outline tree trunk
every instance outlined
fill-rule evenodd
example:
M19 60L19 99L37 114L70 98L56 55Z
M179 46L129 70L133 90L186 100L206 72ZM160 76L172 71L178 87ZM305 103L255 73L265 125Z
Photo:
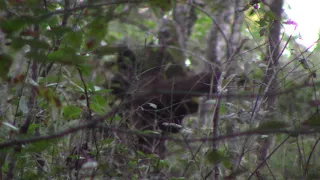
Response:
M276 18L270 26L269 31L268 41L269 43L266 50L267 53L266 62L268 65L264 78L265 92L272 93L277 90L278 86L277 78L278 64L280 56L281 56L280 51L280 46L281 24L282 12L283 0L273 0L270 4L270 9L274 14ZM263 162L266 158L268 154L269 149L274 140L273 136L267 136L269 137L264 136L258 137L258 141L259 145L257 153L258 161L259 164ZM264 110L268 111L268 117L264 118L265 120L273 118L277 101L276 96L265 96L266 100L264 106Z

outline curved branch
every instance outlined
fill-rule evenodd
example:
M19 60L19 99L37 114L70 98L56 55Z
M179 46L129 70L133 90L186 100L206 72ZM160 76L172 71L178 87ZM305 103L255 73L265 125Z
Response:
M191 139L193 138L186 139L176 138L169 136L160 136L152 134L147 134L140 131L122 129L110 127L105 129L110 131L128 135L137 135L141 136L155 139L160 140L167 140L175 142L183 143L187 142L191 143L200 142L215 142L234 138L246 136L260 135L277 134L283 134L296 135L294 136L300 135L304 135L311 134L320 133L320 129L307 129L303 128L295 130L278 129L264 130L253 130L236 133L227 135L223 135L215 137L209 138L206 137L202 138L197 138ZM60 132L55 134L45 136L41 136L25 139L8 141L0 144L0 150L6 148L10 148L14 146L19 145L30 143L33 143L46 140L50 140L60 138L65 136L79 131L86 128L93 128L100 122L106 119L111 117L120 110L119 106L111 111L106 115L97 118L89 123L72 128Z

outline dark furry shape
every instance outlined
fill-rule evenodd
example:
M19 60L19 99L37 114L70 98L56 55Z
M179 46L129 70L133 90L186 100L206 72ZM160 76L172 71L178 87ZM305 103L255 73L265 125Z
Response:
M216 88L210 88L211 78L214 86L216 83L216 78L209 73L204 73L183 78L178 78L171 80L167 80L161 77L153 77L142 79L138 83L137 88L128 93L132 95L133 105L138 109L139 117L138 121L143 121L139 123L133 123L142 125L136 128L144 130L161 130L165 132L176 133L180 131L183 119L187 116L198 111L198 103L191 99L194 97L198 97L209 93L210 89L212 89L214 93Z
M204 73L196 75L178 79L166 80L165 78L157 77L153 77L142 79L138 82L137 88L128 93L131 94L134 109L137 109L131 123L137 129L158 132L153 135L158 136L160 138L139 136L138 139L138 144L137 148L146 153L155 153L164 158L166 150L164 140L160 137L164 134L171 133L177 133L182 129L183 119L189 115L198 112L199 104L191 98L196 97L203 96L211 91L215 92L217 81L214 75L210 73ZM210 89L211 83L213 87Z
M160 138L163 134L170 133L178 133L182 128L183 119L189 115L198 112L198 103L193 100L193 97L198 97L206 95L212 91L212 93L216 92L216 86L218 77L213 73L204 73L189 75L184 71L182 67L180 68L183 73L177 73L179 68L171 69L174 72L166 76L161 69L159 70L148 71L137 78L133 78L133 67L136 62L136 58L133 52L128 49L124 49L119 53L119 57L118 61L120 69L125 75L121 77L115 76L113 83L119 86L110 85L114 88L114 94L120 98L133 103L127 109L134 109L134 113L130 119L130 125L136 129L144 131L144 130L153 131L155 136L159 136L159 138L138 136L137 147L145 153L155 153L161 156L165 151L164 139ZM152 62L157 62L159 61L148 61L148 65L152 67L162 67L157 64L152 64ZM130 63L124 63L124 61L129 59L132 63L132 67L130 68ZM158 51L158 55L163 56L161 51ZM151 56L157 60L156 55ZM163 62L161 57L159 62ZM142 67L142 72L146 71Z

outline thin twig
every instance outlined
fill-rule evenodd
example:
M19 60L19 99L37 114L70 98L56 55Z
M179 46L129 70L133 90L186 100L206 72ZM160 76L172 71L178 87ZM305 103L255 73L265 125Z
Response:
M312 155L313 155L316 147L320 140L320 138L318 139L317 140L313 146L308 158L308 159L305 165L304 175L306 178L306 176L308 172L309 167Z
M259 167L262 167L265 162L280 148L291 136L290 135L282 141L267 157L263 160L251 174L248 179L249 180L250 180L255 173L261 168Z
M78 66L77 69L79 73L80 78L84 87L84 91L85 95L87 108L89 113L89 118L90 118L89 120L93 119L92 118L92 112L91 110L89 97L87 87L85 82L80 68Z

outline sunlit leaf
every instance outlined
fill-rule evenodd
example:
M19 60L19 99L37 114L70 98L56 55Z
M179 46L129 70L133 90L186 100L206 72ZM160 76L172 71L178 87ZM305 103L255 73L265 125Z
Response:
M139 131L139 133L144 134L149 134L160 135L160 133L152 130L142 130L144 131Z
M114 90L110 89L102 89L102 88L99 90L96 89L95 93L96 92L99 94L103 94L104 95L112 92Z
M153 103L146 103L154 109L157 109L157 105Z
M97 168L98 166L98 162L92 159L91 159L85 163L81 166L82 169L86 169Z
M38 87L39 85L36 81L31 78L26 79L28 80L28 84L29 83L33 86L34 86Z
M20 98L19 107L21 111L25 114L27 114L29 111L28 105L28 101L26 97L25 96L21 96Z
M10 123L6 122L2 122L1 125L3 125L9 129L17 132L19 131L19 128L18 128Z
M53 11L61 8L63 6L59 3L58 2L57 0L56 3L54 1L47 4L47 6L48 10Z
M109 106L107 100L106 101L105 97L98 95L96 95L92 97L92 101L91 106L92 110L96 112L101 114L107 112L107 111L109 108Z

